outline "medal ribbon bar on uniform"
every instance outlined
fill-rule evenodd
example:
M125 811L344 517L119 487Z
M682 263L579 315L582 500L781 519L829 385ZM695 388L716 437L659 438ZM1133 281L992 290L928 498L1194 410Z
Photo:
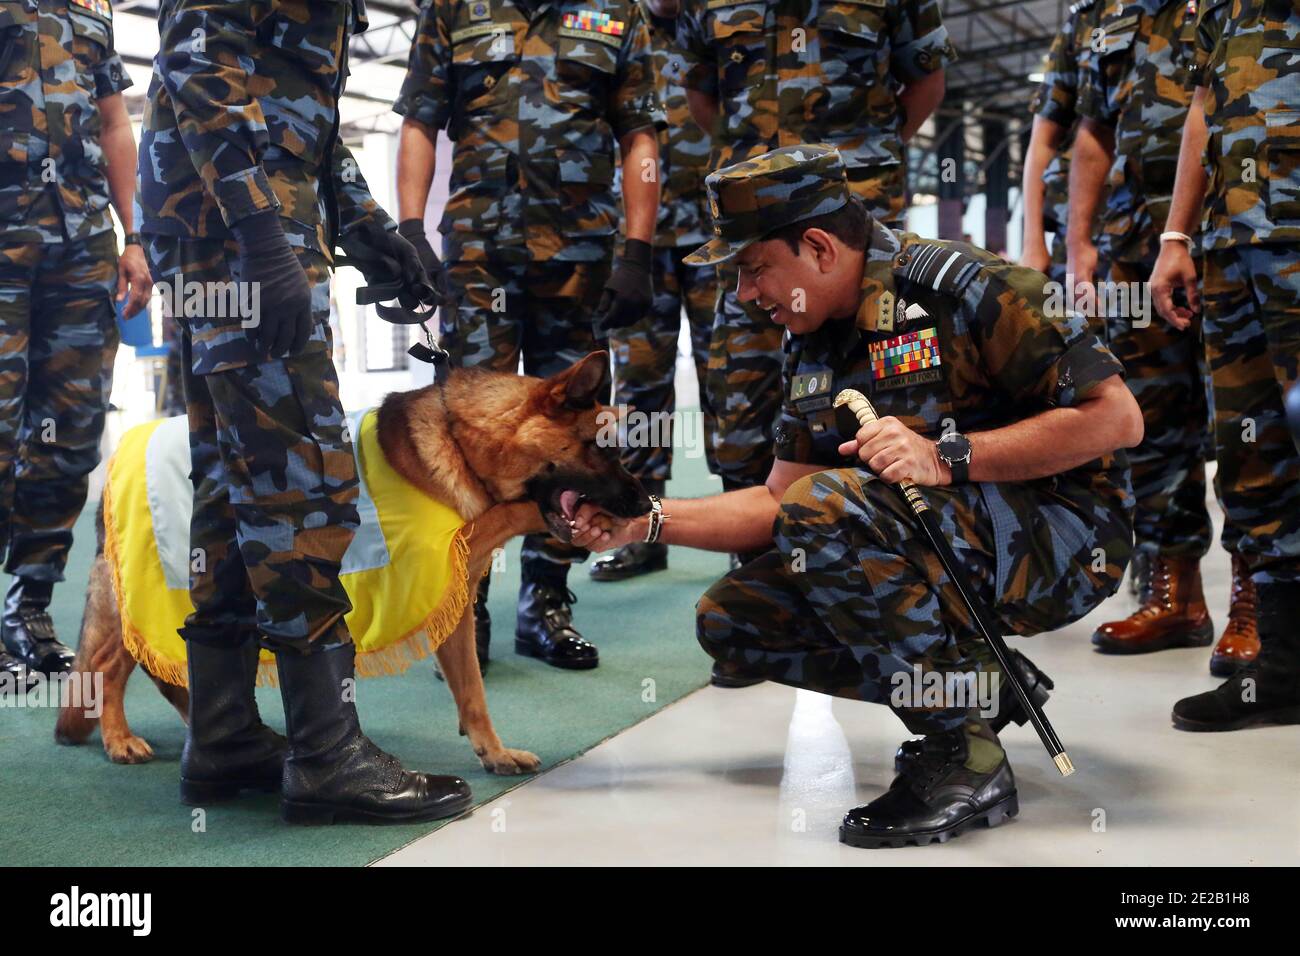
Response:
M111 8L109 0L71 0L72 4L85 9L93 13L102 18L107 19L111 19Z
M877 381L894 376L939 366L941 362L936 326L927 329L906 333L869 345L869 356L873 379Z
M566 13L563 18L563 27L614 36L622 36L625 29L625 22L611 19L610 14L587 10L583 10L576 13Z

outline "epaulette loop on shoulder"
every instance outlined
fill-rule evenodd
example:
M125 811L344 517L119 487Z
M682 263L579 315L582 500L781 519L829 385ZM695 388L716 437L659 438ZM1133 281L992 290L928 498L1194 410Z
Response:
M981 267L980 261L961 250L940 242L923 241L914 244L905 251L900 275L908 281L950 295L957 295Z
M1069 15L1076 15L1080 12L1088 9L1094 5L1097 0L1076 0L1069 8Z

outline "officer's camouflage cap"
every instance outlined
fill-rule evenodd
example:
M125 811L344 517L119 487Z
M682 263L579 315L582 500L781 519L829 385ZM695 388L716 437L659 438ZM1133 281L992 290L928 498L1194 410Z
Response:
M705 183L709 208L713 219L713 239L686 257L684 261L692 265L715 264L729 259L770 232L792 223L833 212L846 204L850 197L843 160L838 152L830 146L801 144L772 151L710 173Z

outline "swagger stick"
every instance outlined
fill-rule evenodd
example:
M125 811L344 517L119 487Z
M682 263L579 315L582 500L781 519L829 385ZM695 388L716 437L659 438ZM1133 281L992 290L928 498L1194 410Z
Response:
M1032 700L1011 660L1010 653L991 614L978 599L964 570L959 566L949 543L943 535L938 518L913 482L904 479L896 485L924 529L948 576L955 586L978 629L991 647L1040 738L1060 773L1066 777L1074 772L1074 768L1052 726L1038 705ZM838 423L842 434L856 434L857 428L877 420L878 416L866 397L856 390L846 389L840 391L834 401Z

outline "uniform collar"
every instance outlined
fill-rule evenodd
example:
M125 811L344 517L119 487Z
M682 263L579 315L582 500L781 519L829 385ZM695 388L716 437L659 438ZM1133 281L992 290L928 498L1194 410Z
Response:
M827 321L816 331L806 337L833 359L849 355L857 346L863 332L874 333L878 328L878 318L883 313L893 318L896 300L893 268L894 260L901 250L901 243L896 234L871 218L869 238L861 282L861 297L856 315Z
M894 261L901 249L901 243L896 233L871 218L871 235L866 253L861 285L862 295L855 322L857 328L866 332L892 331L896 301L894 273Z

